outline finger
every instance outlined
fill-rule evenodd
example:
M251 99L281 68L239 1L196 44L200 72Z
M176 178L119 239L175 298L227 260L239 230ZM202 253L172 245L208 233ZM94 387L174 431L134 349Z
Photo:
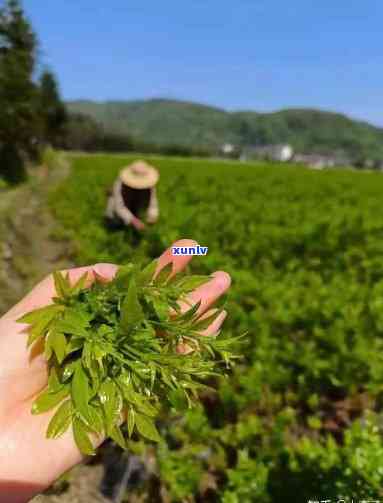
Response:
M189 239L182 239L174 243L159 257L158 262L157 268L154 276L156 277L161 270L170 263L172 263L172 270L171 277L183 270L193 257L191 256L173 256L172 251L173 246L182 247L190 247L199 245L196 241Z
M227 312L228 311L224 310L220 312L220 313L212 322L207 328L199 332L201 336L217 336L223 323L227 316ZM201 320L213 314L212 310L210 310L202 316L202 317L198 319Z
M98 280L106 282L109 282L113 280L119 268L117 265L108 263L99 263L97 264L96 264L92 267L94 275Z
M193 349L188 345L184 343L180 343L179 345L178 343L176 350L178 354L182 354L184 355L189 354L193 352Z
M227 311L223 310L205 330L198 332L202 336L218 336L220 332L220 329L223 323L227 316ZM188 354L193 352L193 348L189 345L184 343L180 343L177 347L177 353L182 354ZM213 309L215 310L210 310L198 319L202 320L218 311L217 309Z
M229 274L223 271L218 271L212 274L212 279L196 289L187 296L187 302L181 300L179 303L182 312L189 310L191 306L201 301L201 304L196 315L200 315L213 306L216 301L228 290L231 284L231 279Z

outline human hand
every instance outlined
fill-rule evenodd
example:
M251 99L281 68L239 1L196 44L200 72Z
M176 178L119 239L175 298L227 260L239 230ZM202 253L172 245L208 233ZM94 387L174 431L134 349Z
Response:
M140 231L144 230L146 226L145 225L143 221L138 218L134 216L133 215L131 222L131 223L136 230Z
M153 224L157 222L159 216L158 209L153 209L149 208L149 209L146 216L146 222L149 224Z
M146 219L146 222L151 225L156 223L158 221L158 217L156 216L148 215Z
M0 319L0 499L0 503L24 503L34 495L48 487L63 473L82 460L82 456L75 444L71 428L61 437L53 441L45 438L48 424L56 410L40 415L31 415L32 402L47 383L48 369L40 347L27 348L27 325L16 322L20 317L30 311L51 303L55 293L53 278L49 276L39 284L27 296ZM226 272L215 272L211 280L194 291L190 296L190 301L195 303L201 300L199 311L200 316L208 312L214 303L230 287L230 278ZM98 264L91 266L69 270L69 276L72 283L77 280L88 271L88 287L94 280L96 275L107 281L112 280L117 270L117 266L110 264ZM173 274L183 270L192 257L182 256L172 257L171 247L160 256L157 273L171 261L173 264ZM211 335L217 333L226 316L224 311L201 335ZM181 240L171 246L192 246L197 244L190 240ZM187 352L188 348L179 348L181 352ZM101 443L103 439L97 439L95 445ZM186 304L181 308L188 309Z

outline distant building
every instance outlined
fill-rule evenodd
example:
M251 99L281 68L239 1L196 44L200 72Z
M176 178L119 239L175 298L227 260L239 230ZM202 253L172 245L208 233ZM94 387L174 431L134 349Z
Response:
M350 166L352 162L348 159L334 155L310 154L295 154L293 157L293 162L305 164L313 169L319 169L330 168L338 166Z
M238 146L231 143L222 143L224 144L220 145L217 152L218 156L225 158L234 159L238 159L240 155L240 151Z
M374 169L376 164L374 160L370 159L366 159L364 162L364 168L369 169Z
M265 159L274 161L285 162L289 161L293 156L294 152L292 147L287 144L281 144L279 145L250 146L248 146L243 148L240 158L242 160L257 159Z
M226 155L230 155L234 153L235 151L235 147L233 144L229 143L224 143L221 147L221 153L222 153Z
M333 167L334 163L332 159L318 154L297 154L293 156L293 161L297 163L301 163L306 165L314 169L322 169L328 167Z

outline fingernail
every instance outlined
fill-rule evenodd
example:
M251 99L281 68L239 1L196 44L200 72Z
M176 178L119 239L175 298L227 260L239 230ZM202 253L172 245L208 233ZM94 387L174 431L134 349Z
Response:
M224 271L217 271L212 274L212 275L214 279L214 284L221 290L225 290L230 287L231 283L231 278L229 274Z

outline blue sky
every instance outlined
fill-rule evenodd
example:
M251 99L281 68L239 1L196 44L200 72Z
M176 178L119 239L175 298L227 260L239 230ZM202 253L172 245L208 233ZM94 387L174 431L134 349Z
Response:
M150 0L112 0L108 2L96 0L24 0L24 6L39 36L42 63L50 66L58 76L65 99L87 98L96 100L165 97L201 102L228 109L248 109L267 111L290 107L311 107L339 111L383 126L383 2L379 0Z

